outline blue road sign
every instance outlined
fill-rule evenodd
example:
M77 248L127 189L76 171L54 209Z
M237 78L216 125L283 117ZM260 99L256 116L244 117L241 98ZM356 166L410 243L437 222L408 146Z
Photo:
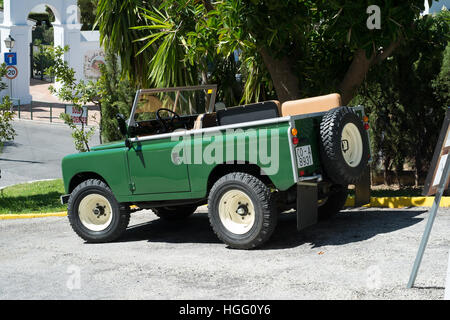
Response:
M8 52L4 53L4 61L7 66L16 66L17 64L17 53L15 52Z

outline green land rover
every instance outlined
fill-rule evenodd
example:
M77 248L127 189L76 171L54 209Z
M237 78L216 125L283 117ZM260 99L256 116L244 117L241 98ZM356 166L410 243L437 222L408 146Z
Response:
M367 200L368 188L368 163L370 159L367 118L362 107L341 107L340 95L335 94L287 102L268 101L242 106L228 106L216 101L217 85L139 90L136 95L129 120L118 114L117 120L125 140L93 147L90 152L68 155L61 161L66 194L60 200L68 205L68 217L73 230L86 242L108 242L118 239L127 228L131 212L150 208L160 219L175 220L187 219L200 206L207 204L210 224L218 238L232 248L247 249L258 247L270 238L276 227L278 213L295 209L297 216L297 228L301 230L340 211L343 207L347 198L349 185L356 185L356 194Z

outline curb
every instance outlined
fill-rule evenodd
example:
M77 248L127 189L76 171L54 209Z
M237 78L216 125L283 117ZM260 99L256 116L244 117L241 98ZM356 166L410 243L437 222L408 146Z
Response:
M417 207L432 207L435 197L372 197L370 203L363 206L363 207L374 208L394 208ZM441 197L440 207L446 208L450 208L450 197ZM355 207L355 201L354 197L349 197L344 205L347 207Z
M60 212L58 213L51 213L31 214L8 214L0 215L0 220L5 220L24 219L42 218L51 217L63 217L67 216L67 212Z
M434 197L372 197L370 203L362 206L368 208L394 208L417 207L431 207L434 201ZM30 214L10 214L0 215L0 220L27 219L39 218L56 217L63 217L67 216L67 212L61 212L57 213L52 213ZM440 204L440 207L446 208L450 208L450 197L442 197ZM345 203L345 207L354 207L355 201L354 197L349 197Z

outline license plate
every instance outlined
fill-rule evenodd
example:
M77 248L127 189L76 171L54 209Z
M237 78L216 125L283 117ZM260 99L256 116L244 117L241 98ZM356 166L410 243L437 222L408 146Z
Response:
M311 147L310 145L306 145L306 146L297 147L296 149L296 153L298 168L302 168L307 167L313 165L313 160Z

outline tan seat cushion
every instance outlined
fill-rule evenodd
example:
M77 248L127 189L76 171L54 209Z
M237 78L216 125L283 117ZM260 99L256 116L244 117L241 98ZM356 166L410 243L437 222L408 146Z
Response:
M194 123L193 130L197 130L202 128L202 121L205 114L199 114L195 122Z
M282 104L281 111L282 116L290 116L306 114L329 111L334 108L338 107L342 105L341 100L341 96L336 93L332 94L310 98L291 101L288 101Z
M205 114L200 114L197 118L194 124L193 130L196 130L204 128L208 128L212 127L217 126L217 118L216 113L209 113Z

